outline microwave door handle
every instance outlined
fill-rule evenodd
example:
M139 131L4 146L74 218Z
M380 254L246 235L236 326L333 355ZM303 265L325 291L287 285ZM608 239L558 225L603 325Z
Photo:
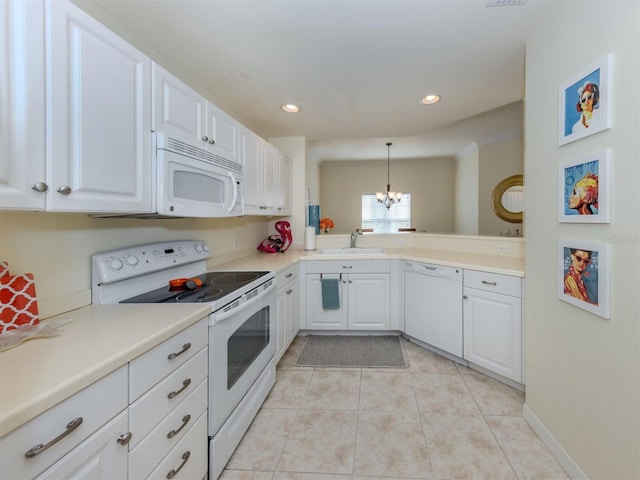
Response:
M229 177L231 178L233 190L233 194L231 203L227 209L227 210L230 214L235 207L237 201L238 193L238 185L236 179L231 171L230 173L229 171Z

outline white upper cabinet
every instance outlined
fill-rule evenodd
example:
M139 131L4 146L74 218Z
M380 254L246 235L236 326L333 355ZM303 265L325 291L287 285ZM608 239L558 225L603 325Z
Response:
M45 170L45 108L44 13L44 3L33 1L11 0L0 2L0 88L0 208L41 210L45 208L46 175Z
M206 119L206 99L186 84L154 62L152 68L152 95L153 99L152 112L152 130L178 135L195 142L208 142L205 125Z
M152 83L153 111L152 130L170 134L175 134L196 144L201 144L202 148L220 157L240 163L240 124L230 116L210 102L188 85L160 66L154 63L152 67Z
M239 146L240 144L240 124L234 119L211 103L207 102L206 109L206 136L208 139L208 150L226 159L241 163Z
M243 126L240 133L241 157L245 167L245 177L244 210L246 215L277 215L277 209L278 157L278 150L260 137Z
M81 10L67 1L46 2L47 50L47 133L49 150L47 156L47 182L49 186L46 210L59 211L124 212L148 212L151 207L150 59Z

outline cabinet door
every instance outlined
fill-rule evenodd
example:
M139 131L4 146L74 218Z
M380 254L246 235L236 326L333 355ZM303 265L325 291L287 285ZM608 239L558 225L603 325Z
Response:
M322 283L320 274L308 274L306 282L306 330L321 329L338 330L347 329L347 320L346 289L344 288L346 284L340 283L339 293L340 301L340 308L333 310L324 310L322 302ZM321 278L340 278L340 274L323 274Z
M278 180L277 195L278 199L277 206L277 215L291 215L292 211L292 172L293 166L290 158L279 153L278 156Z
M207 149L213 153L231 161L241 163L239 148L239 123L231 117L211 103L207 102L206 109L206 129L208 140Z
M465 287L463 312L464 320L464 358L470 362L517 382L522 382L522 353L521 298L487 292Z
M277 184L277 178L278 152L274 147L264 140L262 140L261 174L263 185L262 206L263 213L269 215L273 215L277 213L277 196L276 192Z
M0 69L0 208L15 209L44 210L45 204L45 193L33 189L31 185L38 184L40 190L46 189L45 162L45 91L44 80L45 76L44 39L44 3L40 1L9 0L0 2Z
M276 294L276 310L277 314L276 335L276 360L280 359L288 346L287 340L288 336L287 316L288 316L288 300L289 295L287 294L289 287L286 285L279 289Z
M252 215L263 214L263 209L260 209L262 196L262 181L260 164L262 140L258 135L243 127L240 134L241 140L241 155L245 170L244 197L244 204L245 214Z
M297 281L296 279L289 284L288 290L287 288L288 304L287 324L288 330L287 347L289 346L296 336L299 330L300 323L299 314L299 291Z
M388 330L390 323L390 274L349 274L347 280L348 284L348 329L376 330Z
M47 173L50 190L46 209L57 211L130 212L149 212L151 208L150 59L68 1L46 2L47 27L47 63L53 67L47 73L48 132L51 149L48 156Z
M205 126L206 99L186 84L157 64L153 62L152 71L152 130L175 135L194 142L202 142L203 149L208 139Z
M100 479L111 480L127 478L127 468L128 450L126 445L122 445L117 441L120 436L127 433L128 422L127 411L125 410L90 437L39 476L37 480L70 478L77 479Z

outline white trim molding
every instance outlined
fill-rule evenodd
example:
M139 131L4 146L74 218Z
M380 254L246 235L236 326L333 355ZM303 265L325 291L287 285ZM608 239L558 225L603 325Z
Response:
M564 469L572 480L588 480L587 475L582 471L578 465L555 438L542 422L533 412L526 403L523 408L523 418L539 437L544 444Z

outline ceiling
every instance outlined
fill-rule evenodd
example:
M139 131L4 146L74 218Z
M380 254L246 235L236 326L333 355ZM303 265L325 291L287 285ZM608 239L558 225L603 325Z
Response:
M406 157L453 154L470 141L505 133L501 131L488 131L483 121L459 122L510 104L520 111L524 90L524 63L525 39L559 0L529 0L523 5L487 7L487 0L73 0L77 4L115 30L159 62L169 64L174 73L210 96L215 103L262 137L306 136L316 159L358 158L367 152L367 158L386 158L386 141L394 141L394 155ZM435 92L443 98L435 105L421 105L418 99ZM296 114L285 114L279 107L286 103L298 104L302 110ZM521 116L516 128L522 129Z

